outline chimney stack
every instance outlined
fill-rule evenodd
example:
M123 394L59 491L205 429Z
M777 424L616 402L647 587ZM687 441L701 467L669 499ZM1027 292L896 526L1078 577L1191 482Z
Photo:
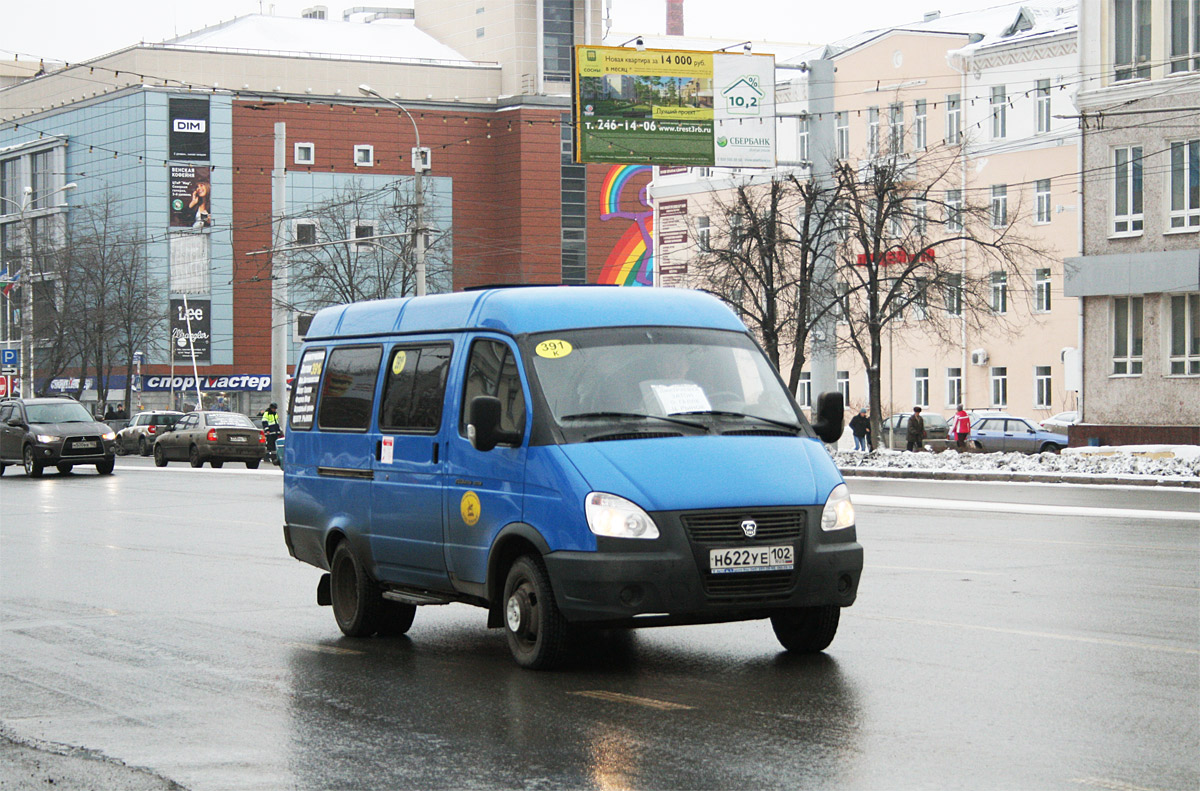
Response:
M684 23L683 0L666 0L666 34L673 36L684 36Z

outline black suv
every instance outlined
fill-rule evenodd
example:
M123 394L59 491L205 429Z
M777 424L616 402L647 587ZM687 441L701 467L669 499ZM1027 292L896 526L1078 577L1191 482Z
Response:
M32 398L0 400L0 476L8 464L21 463L29 477L40 477L47 466L55 466L60 473L67 474L76 464L93 464L101 475L112 474L115 462L115 432L108 426L95 420L84 406L70 398Z

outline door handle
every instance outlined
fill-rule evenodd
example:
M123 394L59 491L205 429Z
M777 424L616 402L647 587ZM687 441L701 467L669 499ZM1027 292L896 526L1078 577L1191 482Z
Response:
M375 446L375 458L377 461L381 460L382 443L381 439L376 441Z
M436 440L433 444L432 457L432 462L436 465L439 461L439 447L440 443Z

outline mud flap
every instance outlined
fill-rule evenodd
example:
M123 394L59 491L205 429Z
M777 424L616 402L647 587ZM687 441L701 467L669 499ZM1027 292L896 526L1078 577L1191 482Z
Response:
M321 606L331 606L332 601L331 594L331 573L324 573L319 580L317 588L317 603Z

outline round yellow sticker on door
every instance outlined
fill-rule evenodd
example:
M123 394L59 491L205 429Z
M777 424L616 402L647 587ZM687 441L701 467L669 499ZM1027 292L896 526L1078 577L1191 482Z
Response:
M401 350L398 351L393 359L391 368L392 374L397 376L401 374L405 367L407 359L406 351Z
M472 491L468 491L463 494L460 503L460 513L465 524L469 526L474 526L479 520L481 513L481 506L480 501L476 493Z
M568 341L559 339L553 339L541 342L535 348L535 353L539 356L544 358L555 359L565 357L572 353L573 348Z

